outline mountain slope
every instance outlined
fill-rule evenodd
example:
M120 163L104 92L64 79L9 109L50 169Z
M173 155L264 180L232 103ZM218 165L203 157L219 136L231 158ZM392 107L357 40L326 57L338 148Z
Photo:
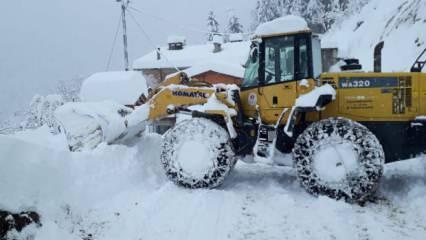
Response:
M338 44L341 57L355 57L360 59L365 70L373 70L373 52L375 45L381 41L385 41L385 45L383 49L383 71L409 71L416 58L426 46L426 1L422 0L372 0L361 10L360 14L352 16L345 20L340 24L335 25L323 38L323 42L332 42Z

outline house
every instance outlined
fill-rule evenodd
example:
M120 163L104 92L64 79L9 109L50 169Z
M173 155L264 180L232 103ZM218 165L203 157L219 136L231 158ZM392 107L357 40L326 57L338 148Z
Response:
M247 60L250 47L250 42L246 41L222 43L217 41L211 43L196 45L186 45L185 38L179 37L169 37L168 42L168 46L160 48L149 53L134 61L133 68L136 71L142 71L147 79L154 79L158 82L162 81L168 76L178 71L188 70L194 77L211 82L217 81L216 79L223 79L224 82L230 82L234 83L240 81L243 77L244 70L243 66Z
M240 85L244 76L244 68L239 64L219 62L206 62L197 64L192 67L183 70L189 77L205 82L212 84L222 83L229 84L233 84ZM167 76L170 77L176 73Z

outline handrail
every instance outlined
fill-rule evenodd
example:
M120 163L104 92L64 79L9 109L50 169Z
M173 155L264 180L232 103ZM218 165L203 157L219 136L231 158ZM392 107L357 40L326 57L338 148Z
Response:
M416 60L412 67L411 68L411 72L422 72L423 69L426 64L426 47ZM424 61L421 61L421 60L424 56Z

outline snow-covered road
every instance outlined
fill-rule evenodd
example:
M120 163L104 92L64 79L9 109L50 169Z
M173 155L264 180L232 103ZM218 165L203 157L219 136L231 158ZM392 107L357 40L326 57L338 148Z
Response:
M167 181L163 175L159 160L160 137L156 135L145 136L135 147L117 146L101 146L93 152L79 153L68 153L63 138L50 136L45 128L11 137L0 135L0 208L11 211L34 210L41 214L43 226L39 229L29 227L19 237L35 234L35 238L44 240L55 239L188 239L336 239L424 239L426 231L426 158L422 157L387 165L380 192L384 200L362 207L332 200L325 197L312 197L300 187L292 168L247 164L240 161L223 186L214 190L189 190L180 188Z

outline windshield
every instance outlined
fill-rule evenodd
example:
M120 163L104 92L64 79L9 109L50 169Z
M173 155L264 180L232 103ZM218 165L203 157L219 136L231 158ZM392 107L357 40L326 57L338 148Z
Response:
M249 58L247 61L245 65L246 70L245 68L244 80L242 84L242 87L253 87L258 85L258 76L259 62L258 49L257 44L253 44L251 49Z

